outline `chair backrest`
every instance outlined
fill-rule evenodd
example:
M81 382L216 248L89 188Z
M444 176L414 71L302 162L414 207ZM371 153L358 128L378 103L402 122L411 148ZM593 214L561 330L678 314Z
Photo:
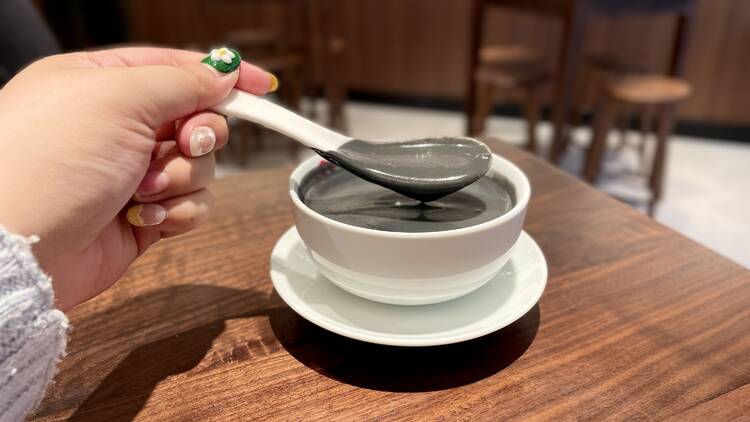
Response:
M218 41L223 41L227 33L238 33L245 38L248 47L254 46L261 50L269 50L277 54L292 51L307 51L310 47L308 42L312 29L310 23L310 0L255 0L251 1L233 0L202 0L202 11L208 22L221 22L221 25L215 25L211 36Z

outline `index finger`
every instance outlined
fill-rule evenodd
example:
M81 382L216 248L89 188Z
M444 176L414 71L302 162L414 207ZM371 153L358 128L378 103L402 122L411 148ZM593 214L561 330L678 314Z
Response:
M205 57L207 53L176 49L152 47L126 47L120 48L79 53L81 58L91 64L102 67L132 67L150 65L171 65L175 66L198 63ZM264 95L270 91L275 84L274 76L262 69L242 60L239 70L239 78L236 84L235 88L257 95Z

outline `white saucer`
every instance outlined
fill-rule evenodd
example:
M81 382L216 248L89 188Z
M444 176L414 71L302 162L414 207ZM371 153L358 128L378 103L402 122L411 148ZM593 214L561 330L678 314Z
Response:
M428 305L391 305L360 298L341 289L324 277L317 269L296 228L292 226L277 242L271 256L271 279L278 294L299 315L322 328L347 337L373 343L398 346L431 346L461 342L491 333L512 323L529 311L538 301L545 287L548 273L546 261L540 248L526 232L522 232L511 254L510 259L497 276L479 289L465 296L446 302Z

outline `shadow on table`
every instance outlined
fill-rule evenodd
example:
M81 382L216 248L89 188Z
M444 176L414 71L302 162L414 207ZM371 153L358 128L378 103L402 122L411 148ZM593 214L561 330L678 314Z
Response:
M77 408L69 420L133 420L142 409L158 383L170 376L190 371L203 361L215 340L223 331L227 319L268 315L274 333L281 344L289 353L308 367L335 380L360 387L384 391L409 392L441 390L472 383L498 373L519 358L532 343L538 329L540 314L538 305L510 326L479 339L452 345L421 348L407 348L376 345L349 339L326 331L304 320L284 304L275 292L269 298L254 291L203 285L183 285L157 290L140 296L78 322L77 326L84 327L103 321L126 321L129 327L145 327L154 321L181 320L193 328L142 344L129 352L106 376ZM195 315L187 323L184 315Z
M181 314L196 314L196 319L205 318L211 322L139 346L131 351L100 383L70 417L70 421L98 420L133 420L141 410L159 382L170 376L190 371L204 359L215 338L222 334L227 319L265 315L265 297L253 291L205 285L183 285L157 290L140 296L88 318L113 321L128 319L128 325L136 327L147 326L153 318L172 318ZM81 326L92 322L83 320Z
M500 372L518 359L532 343L538 330L540 315L540 308L536 305L516 322L492 334L473 340L456 344L432 347L397 347L372 344L350 339L327 331L303 319L287 307L278 307L269 312L270 324L277 338L289 353L306 366L327 377L358 387L391 392L419 392L443 390L475 382ZM274 291L270 302L281 301Z

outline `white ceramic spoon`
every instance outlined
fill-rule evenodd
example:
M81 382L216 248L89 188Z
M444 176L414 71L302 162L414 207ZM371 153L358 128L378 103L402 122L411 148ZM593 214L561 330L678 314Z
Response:
M223 102L213 107L213 111L257 123L283 134L316 151L319 155L362 178L423 202L434 200L456 191L472 183L485 174L490 167L492 154L489 149L479 141L464 137L418 139L384 143L377 143L351 138L326 128L267 100L238 90L233 90Z

